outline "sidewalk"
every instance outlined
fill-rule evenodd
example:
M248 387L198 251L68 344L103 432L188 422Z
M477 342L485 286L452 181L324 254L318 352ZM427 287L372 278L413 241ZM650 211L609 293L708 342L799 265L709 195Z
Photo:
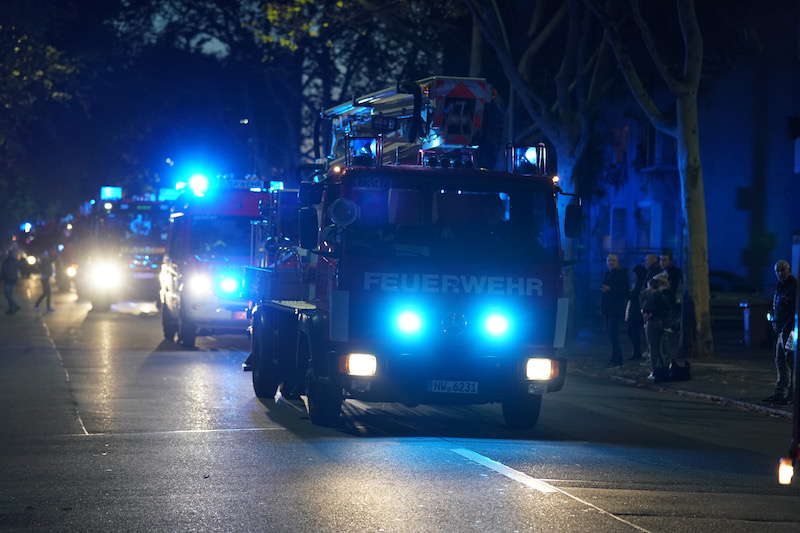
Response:
M570 343L565 350L569 372L590 377L605 378L627 385L673 393L782 417L791 417L792 406L776 406L760 401L774 391L775 375L772 351L762 349L752 349L730 343L716 345L714 358L707 360L691 360L692 379L688 381L669 382L653 384L647 380L650 370L649 360L625 361L624 366L607 368L610 351L609 341L603 332L582 330L577 338ZM626 337L623 341L623 352L626 358L632 354Z

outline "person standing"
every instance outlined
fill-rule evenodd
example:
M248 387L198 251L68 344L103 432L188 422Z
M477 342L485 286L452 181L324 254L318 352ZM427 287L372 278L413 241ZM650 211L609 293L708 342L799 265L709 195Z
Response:
M780 260L775 263L774 271L778 281L774 292L772 309L773 321L772 326L777 336L774 362L776 369L777 377L774 393L763 401L780 405L784 405L788 403L791 380L789 373L789 355L791 351L791 338L794 327L794 316L797 285L796 279L792 276L790 264L784 260Z
M38 311L40 305L43 300L46 300L46 312L53 312L54 310L51 305L51 279L54 273L54 261L49 252L45 250L40 258L39 265L40 278L42 289L42 294L37 300L35 304L34 309Z
M664 283L658 276L648 282L647 289L643 291L640 297L641 310L651 363L651 375L647 378L653 381L660 381L667 378L667 366L662 356L662 342L666 321L669 315L670 304L665 291Z
M5 258L2 264L1 271L4 288L4 295L8 303L8 309L5 314L11 315L20 310L20 306L16 302L14 298L14 291L20 276L20 263L15 249L9 249Z
M647 283L651 279L657 275L663 270L659 263L659 257L655 254L646 254L644 261L644 264L646 271L645 288Z
M608 254L606 261L607 269L601 287L601 310L605 320L612 351L608 366L619 366L623 364L619 335L624 320L625 310L628 294L628 282L626 272L620 268L617 254Z
M631 342L633 350L630 360L638 360L642 359L642 355L641 342L644 331L644 323L640 306L640 299L641 293L645 288L647 269L644 265L636 265L633 269L634 279L634 283L629 293L625 317L627 324L627 332Z

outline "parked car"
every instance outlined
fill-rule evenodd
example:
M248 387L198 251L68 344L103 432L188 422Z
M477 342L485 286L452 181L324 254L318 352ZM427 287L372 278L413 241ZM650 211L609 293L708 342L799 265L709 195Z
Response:
M712 328L717 342L731 342L742 343L745 336L744 319L744 311L746 307L749 311L750 321L750 334L753 344L757 346L767 343L769 339L770 329L767 317L771 301L763 295L750 281L734 273L726 271L713 270L709 272Z

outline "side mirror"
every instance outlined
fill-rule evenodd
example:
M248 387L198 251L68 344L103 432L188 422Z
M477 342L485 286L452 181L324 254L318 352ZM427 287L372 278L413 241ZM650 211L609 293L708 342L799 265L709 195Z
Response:
M304 182L299 184L298 199L299 206L309 206L320 203L322 196L322 183Z
M580 237L582 228L582 209L580 205L576 204L571 204L566 207L564 233L569 238L576 238Z
M309 207L301 207L298 212L299 226L298 232L299 238L299 244L301 248L310 249L316 248L318 243L318 230L319 232L317 212L315 208Z

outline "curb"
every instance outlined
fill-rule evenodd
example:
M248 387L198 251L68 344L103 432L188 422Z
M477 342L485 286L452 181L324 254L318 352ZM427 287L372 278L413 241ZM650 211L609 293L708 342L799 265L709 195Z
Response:
M613 381L626 385L661 392L666 392L689 398L700 399L709 402L773 416L790 419L792 416L792 412L734 399L716 395L684 390L670 387L663 387L620 376L596 374L573 366L569 370L569 372L586 377L601 379L608 378Z

